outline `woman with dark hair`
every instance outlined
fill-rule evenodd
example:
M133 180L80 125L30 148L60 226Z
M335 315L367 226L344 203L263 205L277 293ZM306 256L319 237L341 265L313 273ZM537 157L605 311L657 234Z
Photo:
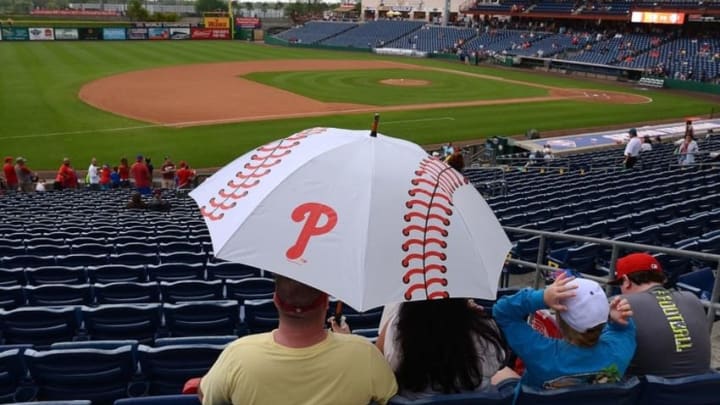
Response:
M411 399L434 394L446 394L489 389L491 377L505 366L506 348L504 340L494 321L466 299L455 298L402 303L396 314L391 314L382 329L376 345L385 355L396 375L400 394Z

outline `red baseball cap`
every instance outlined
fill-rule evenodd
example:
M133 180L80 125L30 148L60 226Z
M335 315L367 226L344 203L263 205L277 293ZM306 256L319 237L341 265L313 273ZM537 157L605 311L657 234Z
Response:
M632 273L644 271L653 271L662 272L662 268L661 265L655 257L646 253L634 253L625 256L617 260L615 269L616 275L615 279L607 284L616 285L621 283L624 276Z

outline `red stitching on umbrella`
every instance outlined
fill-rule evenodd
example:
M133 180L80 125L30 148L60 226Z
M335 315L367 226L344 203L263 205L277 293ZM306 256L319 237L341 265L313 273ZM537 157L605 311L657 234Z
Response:
M462 175L442 162L428 157L421 161L413 179L408 194L411 198L406 201L405 205L408 211L402 218L410 224L402 229L402 233L407 238L401 246L403 251L408 252L401 262L402 266L407 269L403 275L402 282L408 285L404 295L405 300L411 300L416 292L423 291L426 299L448 298L450 294L444 289L448 283L447 278L434 276L433 274L445 274L449 269L442 263L448 259L444 250L448 245L445 239L448 235L447 228L450 224L450 218L453 214L452 193L469 182Z
M227 188L218 189L217 197L212 197L207 204L200 208L201 215L212 221L222 220L225 212L237 206L237 200L247 196L251 190L259 185L262 178L268 175L272 172L270 168L282 163L282 158L290 154L294 148L300 145L302 140L312 135L325 132L325 128L312 128L293 135L287 138L272 142L256 149L256 153L251 156L250 161L258 163L246 163L241 171L235 173L235 178L239 180L231 179L227 182Z

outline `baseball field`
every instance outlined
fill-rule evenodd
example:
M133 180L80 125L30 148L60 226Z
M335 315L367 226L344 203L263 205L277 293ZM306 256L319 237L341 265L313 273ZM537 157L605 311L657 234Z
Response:
M375 111L382 113L381 132L425 144L523 133L531 127L543 131L625 124L636 127L650 121L706 114L718 106L707 99L665 91L647 90L523 71L470 66L443 60L379 57L364 53L283 48L233 41L175 41L105 42L0 42L0 155L25 156L32 169L55 169L65 155L72 158L78 168L83 168L92 156L114 165L123 156L132 157L141 152L159 162L164 155L188 161L193 167L219 167L257 145L312 126L330 126L356 129L369 128Z

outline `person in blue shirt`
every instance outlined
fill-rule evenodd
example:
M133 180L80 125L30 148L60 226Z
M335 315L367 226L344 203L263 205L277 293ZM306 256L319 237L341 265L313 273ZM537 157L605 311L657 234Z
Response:
M592 280L575 278L563 272L557 278L554 283L542 290L525 289L511 296L501 298L493 307L493 316L505 335L510 348L523 360L526 368L520 382L534 388L556 388L570 384L601 382L608 376L618 378L623 376L635 352L635 327L631 318L632 310L626 299L617 296L609 303L601 286ZM563 340L546 337L532 328L526 321L526 317L538 310L546 308L555 310L559 326L563 334Z

